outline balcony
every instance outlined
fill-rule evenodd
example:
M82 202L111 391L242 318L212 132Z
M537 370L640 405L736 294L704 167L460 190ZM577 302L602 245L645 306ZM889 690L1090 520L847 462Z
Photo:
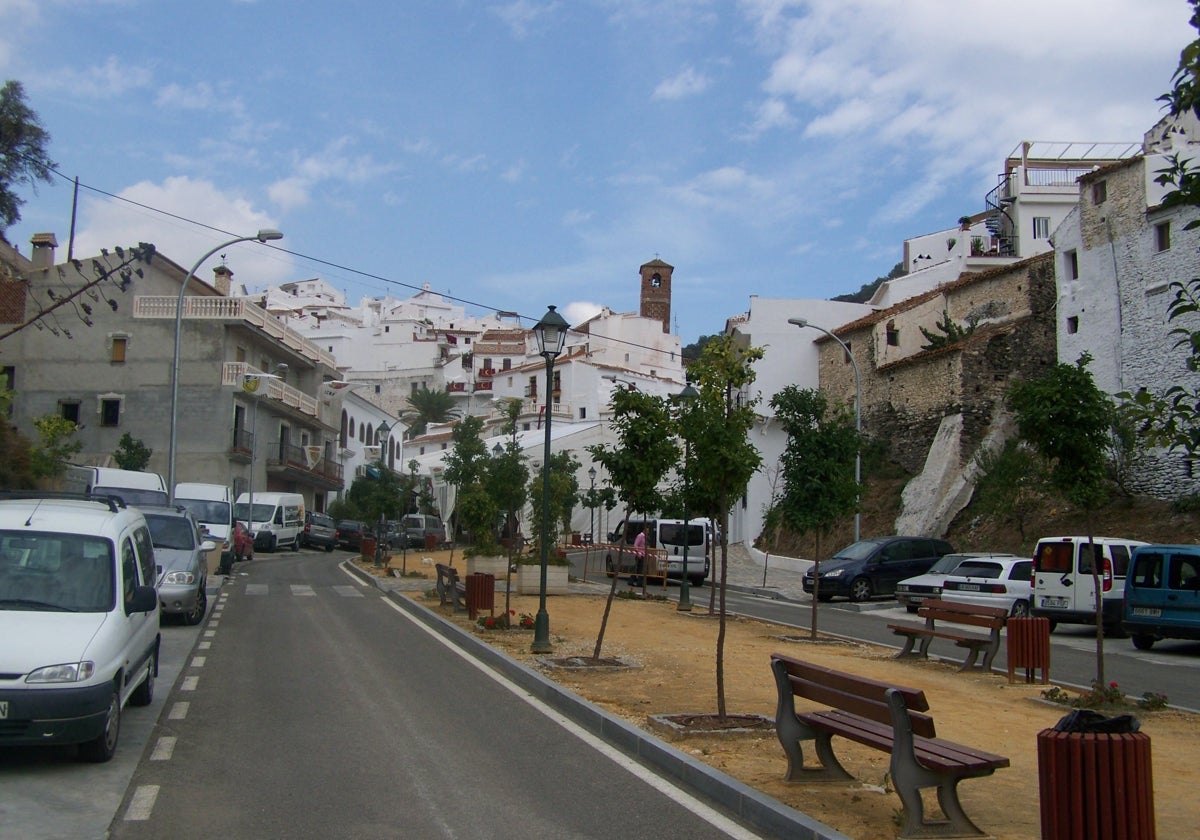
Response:
M253 449L254 434L244 429L238 428L234 430L233 438L229 452L230 458L243 463L249 463Z
M477 375L480 378L490 379L495 376L497 372L495 368L487 367L482 367L478 369Z
M302 447L273 440L270 445L266 461L267 473L292 481L299 481L321 489L336 490L343 488L343 468L341 464L319 456L315 459L310 458L311 451L315 449L320 453L319 447Z
M336 360L334 356L269 314L266 310L246 300L222 297L185 297L182 318L188 320L240 321L249 326L255 327L315 364L336 368ZM138 296L134 298L133 317L151 319L174 319L177 313L178 296Z
M266 387L265 392L259 391L260 396L274 400L315 418L319 418L318 399L288 385L279 379L265 379L261 381ZM245 376L264 373L242 362L228 362L223 364L221 385L241 387Z
M466 383L462 382L448 382L446 385L446 390L451 393L460 393L466 391Z
M476 392L483 391L493 391L493 383L489 380L485 381L475 382L473 390Z

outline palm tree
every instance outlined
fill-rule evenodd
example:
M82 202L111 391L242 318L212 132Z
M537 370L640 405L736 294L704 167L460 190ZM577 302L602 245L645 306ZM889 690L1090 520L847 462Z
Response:
M410 395L408 402L409 408L401 413L401 419L409 425L409 435L413 437L424 434L429 424L444 423L459 416L460 412L454 405L454 401L448 391L443 390L433 391L424 387Z

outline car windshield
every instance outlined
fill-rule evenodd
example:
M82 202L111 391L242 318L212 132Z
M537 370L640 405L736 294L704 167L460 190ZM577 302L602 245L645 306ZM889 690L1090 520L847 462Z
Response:
M692 546L699 546L704 544L704 527L699 524L686 526L682 524L663 523L660 528L660 540L663 545L684 545L684 533L686 528L687 536L687 545Z
M275 506L270 504L262 504L256 503L253 507L253 521L262 522L269 522L274 517ZM240 502L234 505L234 518L238 520L245 521L249 519L250 506L244 502Z
M219 524L230 522L230 506L227 502L177 498L176 503L191 511L198 522Z
M111 542L98 536L18 532L0 532L0 610L66 611L73 612L106 612L112 607L114 596L114 567Z
M879 545L878 541L872 540L862 540L852 544L838 552L832 559L854 560L865 559L875 552Z
M91 492L100 495L112 495L120 497L126 504L135 506L142 505L152 506L157 505L166 505L168 501L166 492L156 490L114 487L107 487L95 486Z
M189 520L181 517L164 516L147 513L146 517L150 530L154 547L159 548L177 550L189 550L194 548L196 544L196 533Z
M1002 565L996 562L978 561L966 561L956 568L954 573L959 576L994 579L1000 576L1002 569Z
M945 575L955 571L957 567L968 559L963 555L950 554L942 556L929 570L929 574Z

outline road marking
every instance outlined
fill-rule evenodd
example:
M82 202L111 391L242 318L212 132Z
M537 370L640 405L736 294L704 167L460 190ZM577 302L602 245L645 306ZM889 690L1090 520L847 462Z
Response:
M168 715L168 719L173 720L182 720L186 718L190 707L190 702L186 701L178 701L173 704Z
M657 775L545 704L474 658L386 597L382 601L417 627L482 673L604 756L665 796L687 808L699 817L736 840L762 840L760 836L744 828L685 791Z
M332 589L340 595L346 597L364 597L363 593L356 587L343 585L334 585Z
M200 650L207 650L211 649L211 641L202 641L197 644L197 648Z
M298 596L307 597L311 596L315 597L315 592L311 585L290 585L291 594L294 596Z
M212 638L215 634L215 630L210 629L206 629L202 635L206 638Z
M181 681L180 690L183 691L194 691L198 685L199 677L195 676L187 676Z
M124 817L125 821L143 821L148 820L152 812L159 790L159 785L142 785L135 790Z
M206 657L197 655L192 658L191 666L195 668L199 668L203 667L206 663Z
M245 595L266 595L268 592L268 586L265 584L253 584L247 583L245 589Z
M173 736L162 736L158 740L149 758L150 761L166 761L171 759L177 738Z

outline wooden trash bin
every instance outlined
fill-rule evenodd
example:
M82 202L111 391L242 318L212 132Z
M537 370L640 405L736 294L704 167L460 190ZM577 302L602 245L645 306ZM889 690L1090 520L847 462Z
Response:
M1042 840L1154 840L1155 834L1150 737L1142 733L1099 733L1065 732L1047 729L1037 734Z
M1005 626L1007 639L1006 655L1009 684L1015 682L1015 673L1019 670L1024 670L1024 681L1029 684L1037 681L1037 672L1040 671L1040 684L1047 684L1050 661L1050 626L1049 619L1042 617L1008 618Z

